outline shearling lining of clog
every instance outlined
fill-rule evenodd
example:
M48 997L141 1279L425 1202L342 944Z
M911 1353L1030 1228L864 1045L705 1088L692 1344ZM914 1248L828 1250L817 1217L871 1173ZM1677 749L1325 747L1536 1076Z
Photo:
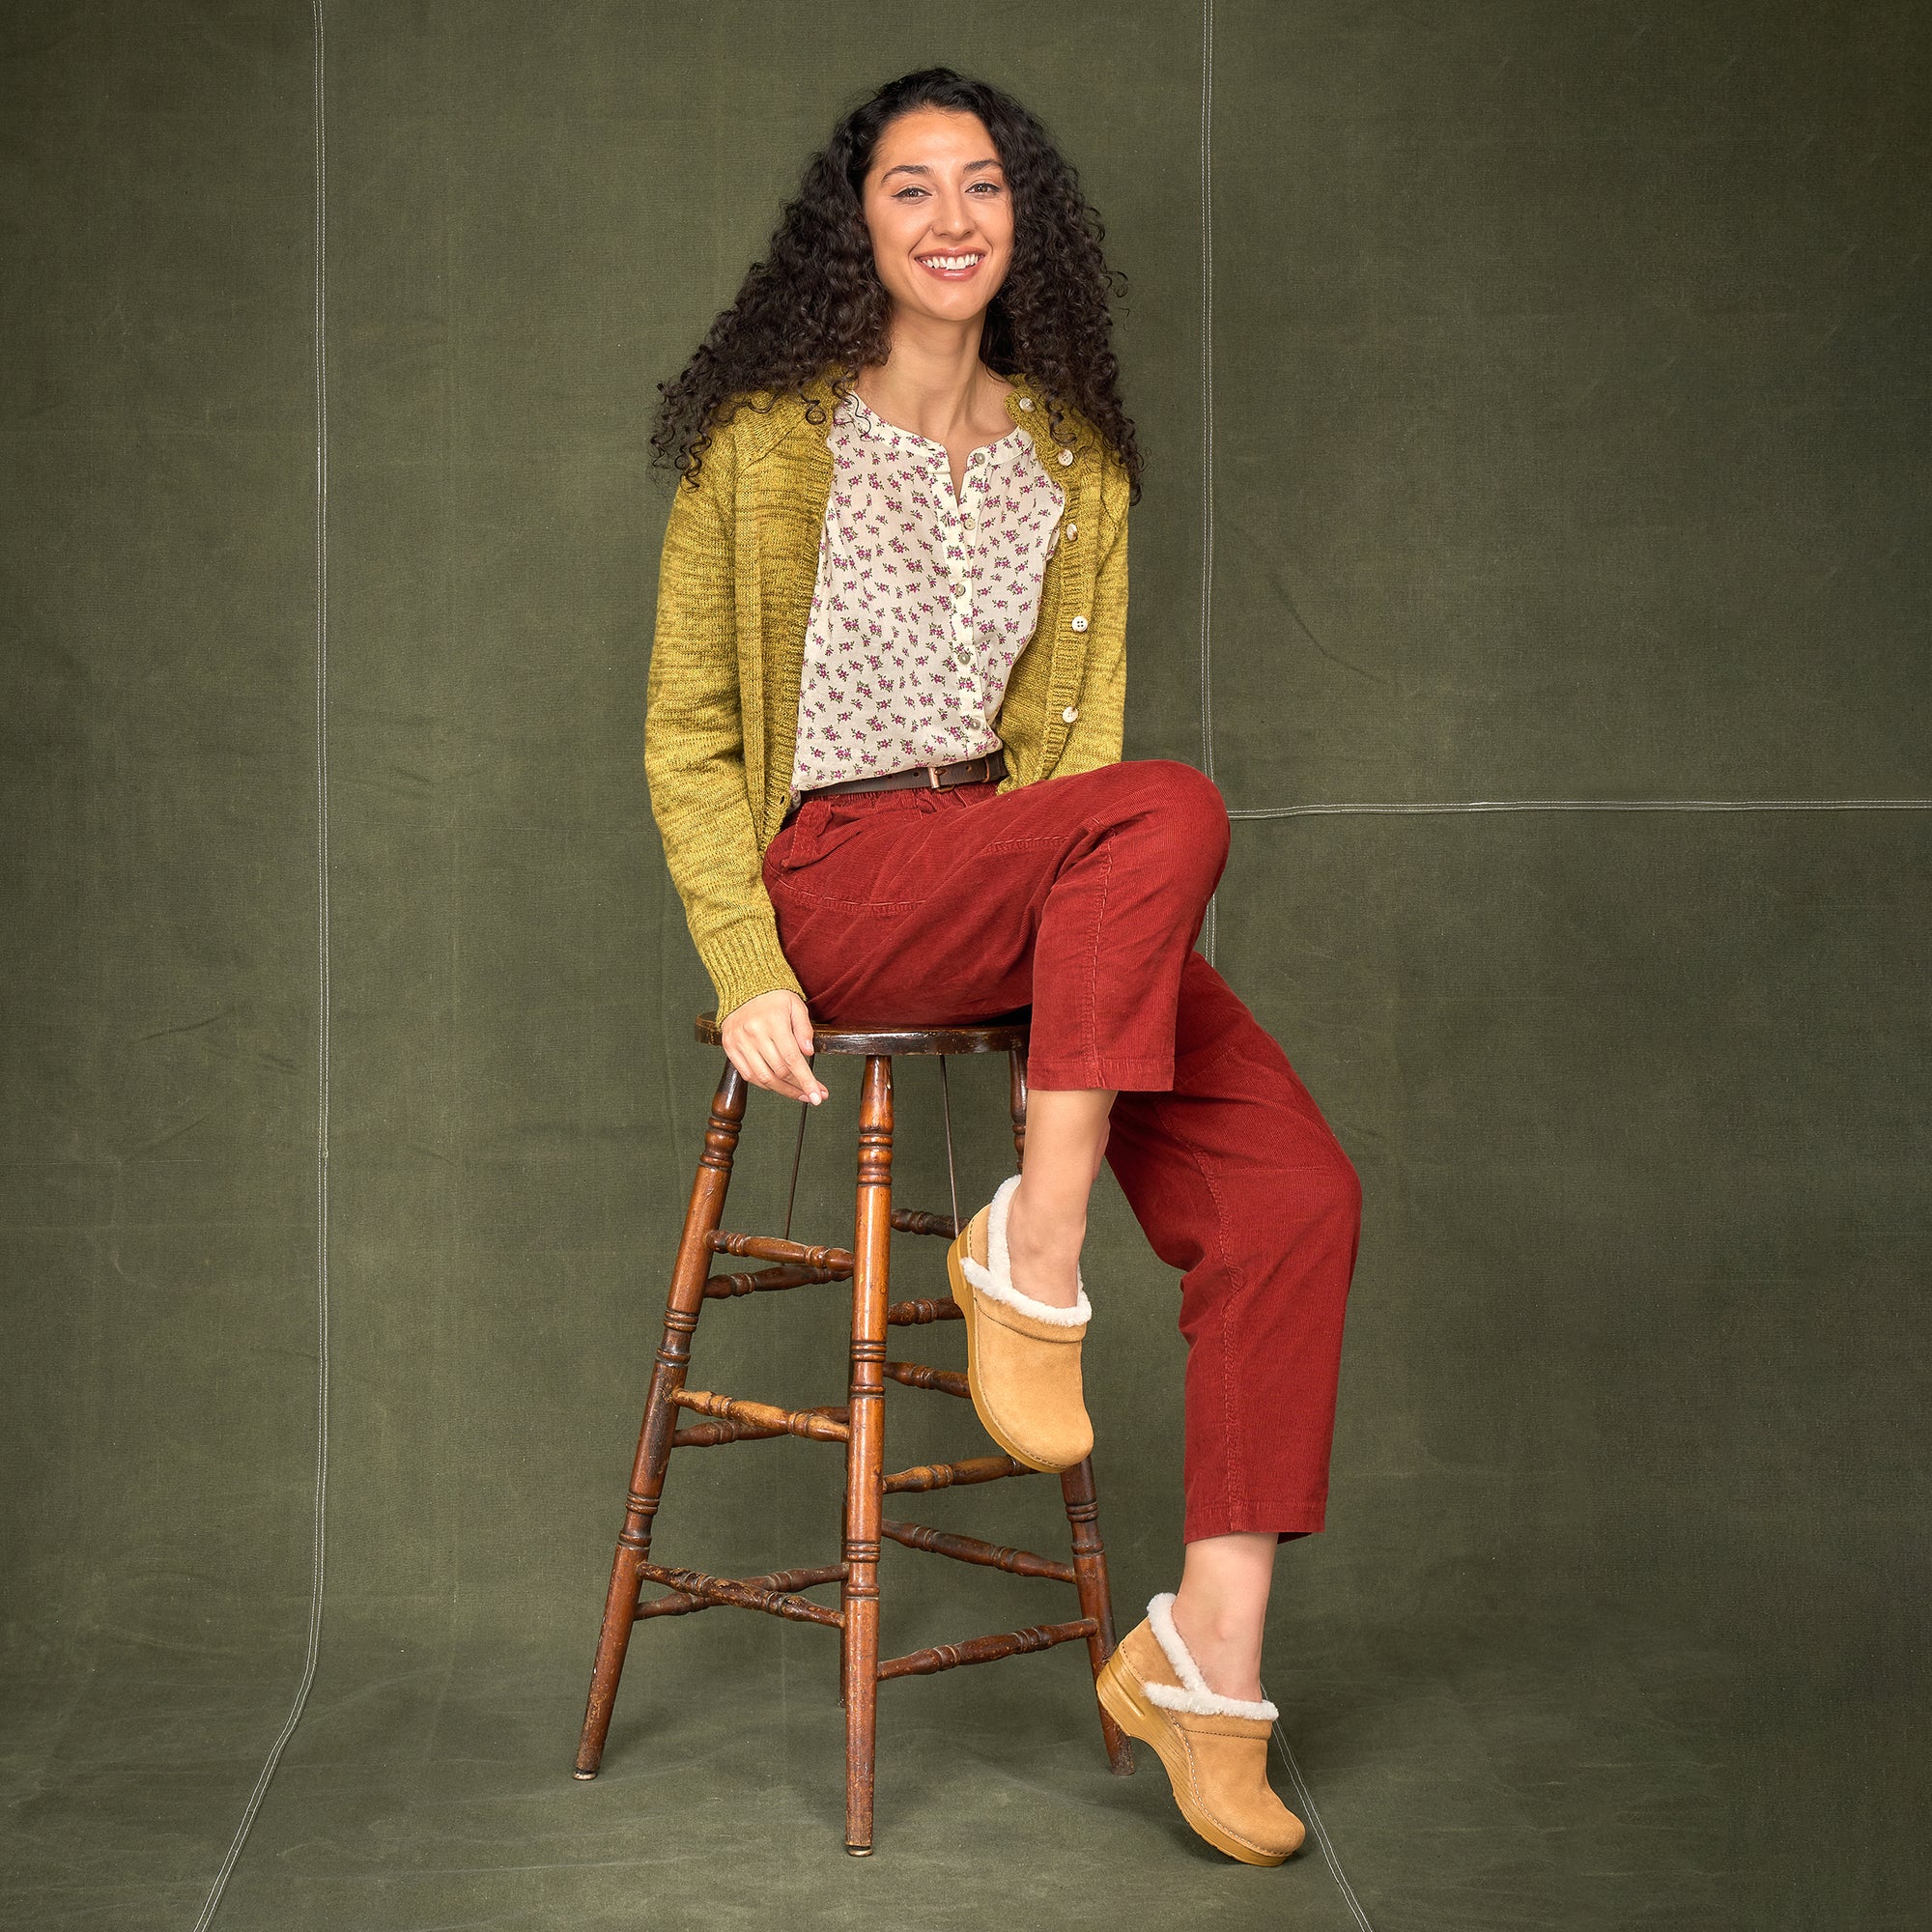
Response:
M988 1217L988 1264L981 1264L962 1251L961 1265L967 1281L981 1293L1033 1319L1055 1326L1075 1327L1091 1320L1092 1306L1081 1283L1075 1303L1067 1308L1047 1303L1025 1294L1012 1286L1007 1236L1007 1215L1010 1198L1020 1179L1017 1174L1003 1182L993 1197Z
M1145 1686L1148 1698L1164 1708L1207 1716L1223 1716L1275 1721L1280 1714L1272 1701L1237 1699L1211 1691L1172 1619L1173 1593L1160 1593L1151 1600L1148 1610L1149 1625L1177 1677L1180 1678L1180 1688L1154 1684Z

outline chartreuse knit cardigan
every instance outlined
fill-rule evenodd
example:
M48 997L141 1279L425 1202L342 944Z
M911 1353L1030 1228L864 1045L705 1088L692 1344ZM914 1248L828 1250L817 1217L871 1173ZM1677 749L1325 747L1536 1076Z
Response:
M754 392L713 434L695 479L678 482L663 543L644 728L644 760L652 810L696 949L716 989L718 1016L772 989L805 993L782 953L761 862L788 809L803 658L834 461L826 440L836 397L825 375L797 396ZM1034 633L1012 668L995 723L1009 764L1000 790L1118 762L1122 745L1129 481L1124 467L1085 415L1064 405L1058 440L1049 431L1047 396L1024 374L1009 377L1008 415L1030 432L1043 464L1066 493L1060 540L1045 566Z

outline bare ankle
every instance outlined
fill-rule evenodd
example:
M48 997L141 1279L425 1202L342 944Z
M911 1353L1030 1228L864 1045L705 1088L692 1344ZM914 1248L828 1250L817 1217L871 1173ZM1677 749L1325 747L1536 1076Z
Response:
M1008 1211L1007 1236L1009 1267L1015 1290L1055 1307L1072 1307L1079 1295L1078 1263L1085 1233L1085 1213L1050 1212L1041 1216L1029 1197L1023 1180L1010 1199Z
M1208 1688L1220 1695L1246 1700L1259 1700L1263 1695L1259 1673L1260 1633L1250 1618L1225 1613L1216 1606L1189 1601L1184 1592L1178 1595L1171 1610L1175 1628L1196 1662Z

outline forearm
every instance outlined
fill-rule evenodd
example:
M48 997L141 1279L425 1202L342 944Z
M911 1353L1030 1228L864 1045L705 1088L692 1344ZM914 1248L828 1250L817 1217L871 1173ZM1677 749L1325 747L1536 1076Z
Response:
M763 886L760 850L746 778L736 615L736 563L728 439L720 438L695 485L681 482L674 493L660 562L655 638L647 681L643 757L652 809L694 941L718 994L720 1019L747 1000L775 989L803 993L780 948L774 910Z

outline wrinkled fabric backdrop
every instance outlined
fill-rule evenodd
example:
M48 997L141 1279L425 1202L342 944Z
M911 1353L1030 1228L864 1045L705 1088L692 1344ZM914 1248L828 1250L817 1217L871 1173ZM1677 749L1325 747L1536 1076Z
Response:
M742 1927L1879 1928L1922 1923L1927 857L1927 13L1910 5L1154 4L986 5L958 20L866 5L19 4L0 23L5 303L5 1471L7 1922L43 1928ZM1151 474L1133 524L1129 752L1208 765L1238 817L1211 944L1324 1108L1366 1184L1327 1531L1282 1551L1265 1676L1327 1839L1277 1872L1230 1866L1181 1826L1157 1765L1107 1776L1079 1648L884 1688L876 1858L846 1859L833 1639L729 1611L640 1627L600 1780L569 1772L671 1246L718 1060L690 1037L707 995L649 819L639 738L666 479L646 467L653 404L757 253L808 151L878 80L938 60L1012 87L1065 142L1131 285L1118 341ZM1179 1295L1106 1179L1087 1267L1101 1512L1122 1628L1179 1574ZM837 1559L838 1452L785 1439L674 1459L657 1553L728 1575ZM842 1290L707 1304L694 1380L800 1405L841 1398ZM889 1648L1070 1615L1063 1589L887 1548ZM836 1241L850 1228L852 1065L807 1139L797 1230ZM1053 1551L1064 1531L1050 1482L926 1498L922 1519ZM755 1094L727 1226L775 1228L795 1113ZM935 1067L901 1067L901 1200L946 1206ZM998 1065L955 1063L962 1195L1007 1172ZM899 1463L984 1446L961 1406L895 1388L888 1449ZM902 1242L898 1292L941 1292L938 1244ZM956 1366L957 1332L923 1330L917 1354Z

